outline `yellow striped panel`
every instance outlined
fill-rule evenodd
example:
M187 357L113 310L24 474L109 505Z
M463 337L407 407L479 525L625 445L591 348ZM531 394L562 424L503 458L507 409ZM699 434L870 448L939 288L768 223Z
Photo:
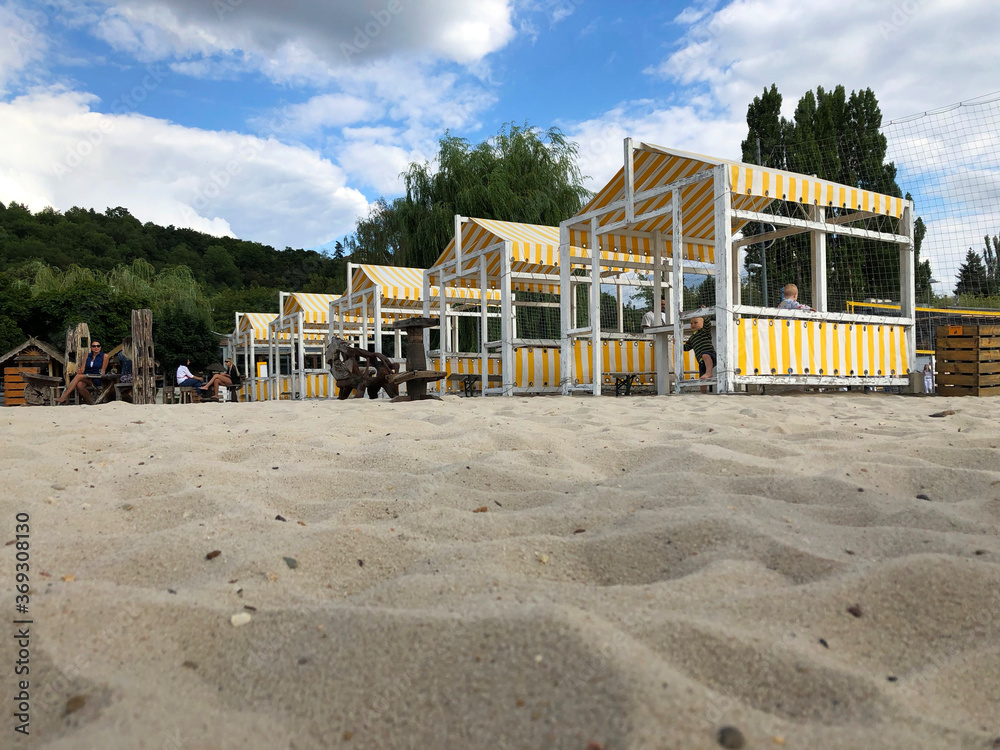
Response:
M737 325L737 375L804 375L854 377L904 377L908 364L905 360L905 331L903 326L833 323L813 320L741 318Z

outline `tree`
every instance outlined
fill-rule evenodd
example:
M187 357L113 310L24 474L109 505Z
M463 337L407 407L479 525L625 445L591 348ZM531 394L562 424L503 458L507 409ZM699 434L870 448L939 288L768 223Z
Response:
M965 261L959 269L957 276L958 281L954 291L957 296L981 297L989 295L989 282L987 272L987 268L982 259L975 251L970 248L967 253Z
M446 134L440 141L436 165L411 163L404 175L406 194L390 203L382 199L376 202L368 216L358 221L355 233L346 239L345 246L355 262L374 262L426 268L432 265L454 235L454 215L554 226L579 210L587 196L576 161L577 147L555 128L544 131L508 122L494 138L474 146L466 140Z
M870 88L848 94L842 85L828 91L820 87L801 96L791 121L780 117L781 97L774 85L749 105L747 114L748 136L743 142L743 160L894 196L903 195L896 181L896 166L886 160L887 140L880 130L882 117L878 102ZM839 235L827 235L827 268L829 309L846 309L846 302L870 297L894 299L899 296L899 255L897 246ZM761 280L756 266L766 262L770 283L767 304L778 304L778 291L784 283L793 282L800 287L800 299L812 302L811 259L808 235L797 235L777 240L764 256L759 246L748 246L746 261L750 286L760 290ZM874 216L860 223L867 228L893 232L898 231L898 219ZM918 295L930 296L930 264L917 269ZM828 206L825 213L828 221L858 207ZM914 244L921 242L927 229L918 218ZM770 227L747 225L744 234L758 234ZM784 204L776 202L775 209L782 210ZM757 153L758 138L761 145L760 157Z
M984 237L985 248L984 252L985 266L987 279L988 293L991 296L995 296L1000 295L1000 236L995 235L991 239L988 235Z
M193 368L202 368L209 364L218 362L219 341L217 336L212 333L206 320L183 309L169 306L161 314L153 317L153 334L156 358L160 363L163 373L171 375L182 359L190 359Z

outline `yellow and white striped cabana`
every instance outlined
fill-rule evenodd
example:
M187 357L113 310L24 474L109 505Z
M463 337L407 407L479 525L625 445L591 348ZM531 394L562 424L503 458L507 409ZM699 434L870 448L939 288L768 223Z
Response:
M236 312L235 317L235 330L230 336L230 353L243 378L242 398L253 400L264 400L266 391L266 381L258 378L258 363L266 364L268 355L269 339L269 326L278 316L273 313L252 313ZM284 339L287 345L287 334Z
M569 326L570 289L579 277L571 277L568 266L562 268L561 282L563 311L562 350L565 356L582 339L592 342L591 372L600 378L603 363L594 350L601 347L599 284L592 281L615 267L603 260L604 252L628 253L653 271L654 308L658 310L661 286L680 290L685 267L695 266L715 276L716 308L684 312L683 295L670 293L671 324L654 335L681 339L684 321L697 316L714 317L715 346L719 360L714 384L719 392L732 392L753 384L853 385L903 385L915 356L914 307L913 207L910 201L795 173L670 149L625 139L625 165L578 214L560 224L560 259L577 262L577 248L601 248L602 261L591 266L590 308L596 319L583 329ZM899 246L901 316L891 317L827 312L826 237L832 233ZM808 232L812 256L813 313L742 305L738 250L745 245ZM584 383L575 366L563 379L563 393L581 389L599 395L599 389ZM894 232L876 231L856 224L875 217L890 217L897 228ZM737 235L748 222L774 225L774 231L746 238ZM700 383L674 379L674 390ZM673 370L682 370L678 346ZM658 379L658 389L665 391L665 380Z
M489 304L468 312L449 303L441 292L429 294L424 314L435 313L444 320L440 350L432 353L434 366L450 375L443 387L453 390L461 387L451 375L475 375L481 378L476 385L486 393L512 395L522 393L559 393L562 376L558 328L549 336L540 336L534 331L519 331L517 309L527 307L559 309L560 277L559 228L546 226L455 216L455 236L426 274L425 285L435 284L448 292L486 289L490 292ZM609 334L610 340L599 347L605 373L635 373L641 382L651 382L653 367L652 341L626 336L620 326L618 334ZM644 261L628 246L601 252L601 262L609 269L643 268ZM462 316L479 316L479 352L460 352L457 319ZM591 344L581 341L569 355L578 363L573 370L586 380L590 378ZM570 245L567 268L582 268L590 265L589 250ZM499 339L490 340L488 320L500 314ZM602 278L601 283L619 285L618 278L613 270ZM571 302L565 316L575 315L575 305ZM624 317L618 314L619 327ZM622 303L619 286L619 308Z
M382 331L398 320L424 315L425 298L424 269L403 267L348 263L347 292L331 304L329 334L357 340L359 346L365 349L372 338L377 342L376 349L381 352ZM478 288L455 288L446 289L447 300L452 303L468 300L478 301L480 293ZM394 331L396 359L403 357L401 331ZM429 292L432 297L438 296L438 287L431 287ZM438 310L432 310L429 315L436 316ZM500 294L493 293L498 300Z
M275 399L285 396L296 399L334 396L334 383L323 361L325 344L329 326L329 307L340 295L280 292L279 297L280 314L269 325L268 398ZM283 361L281 346L288 345L288 361Z

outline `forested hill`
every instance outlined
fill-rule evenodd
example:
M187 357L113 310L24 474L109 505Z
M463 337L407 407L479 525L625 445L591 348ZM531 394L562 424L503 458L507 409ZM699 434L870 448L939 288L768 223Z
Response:
M34 261L64 270L74 265L104 273L136 259L147 260L157 272L172 266L187 266L208 294L250 287L331 293L342 291L346 283L344 260L309 250L287 248L281 251L256 242L213 236L192 230L140 222L123 207L109 208L104 212L74 207L63 213L47 208L34 214L22 205L14 203L5 206L0 202L0 273L12 270Z
M287 248L281 251L255 242L217 237L191 230L140 222L124 208L109 208L101 214L92 209L74 208L62 213L46 208L34 214L21 204L0 205L0 352L5 352L32 335L62 347L66 329L86 321L92 334L116 343L131 331L131 310L147 306L153 310L156 353L160 361L174 367L182 356L200 367L217 360L218 333L233 331L235 312L277 312L280 291L339 293L346 287L346 261L339 251L334 257L310 250Z

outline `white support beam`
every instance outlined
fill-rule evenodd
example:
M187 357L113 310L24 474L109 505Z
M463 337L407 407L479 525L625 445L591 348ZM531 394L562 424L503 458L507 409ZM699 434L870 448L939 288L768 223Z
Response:
M632 138L624 138L624 180L625 202L625 221L626 225L630 225L634 222L635 214L634 175L634 151Z
M653 254L652 273L652 289L653 293L652 300L653 325L656 326L661 323L660 316L663 281L663 260L662 256L663 242L661 234L659 230L653 230L651 241L652 245L651 249Z
M915 319L915 256L914 233L914 206L912 201L907 201L904 207L902 218L900 223L902 230L908 238L908 243L900 245L899 252L900 304L900 312L903 317ZM916 335L915 326L909 325L905 330L905 341L908 367L913 368L916 360Z
M510 261L512 254L512 243L506 241L501 257L501 283L500 287L501 301L501 339L503 343L501 349L502 384L504 395L513 396L514 389L517 384L515 375L513 334L514 312L512 303L513 289L513 281L511 276ZM488 372L483 372L481 383L484 394L488 383Z
M717 272L716 281L716 289L715 344L718 360L715 364L714 376L717 384L717 393L730 393L733 389L731 375L733 368L733 359L736 349L735 325L725 308L733 298L732 259L734 252L731 239L732 229L732 213L730 182L730 172L725 166L719 165L715 170L713 191L715 203L715 256Z
M465 220L461 215L455 213L454 220L454 232L455 270L456 274L460 274L462 269L462 254L463 246L462 226Z
M817 222L809 220L739 209L730 209L732 218L781 226L794 226L809 230L817 230L840 235L869 239L904 245L909 243L910 239L903 235L873 231L854 227Z
M673 234L672 248L673 256L673 300L672 315L674 331L673 341L674 349L674 363L673 370L674 394L680 394L684 370L683 357L683 326L682 322L683 308L683 275L684 271L682 198L683 194L680 189L673 193L671 202ZM659 386L657 392L666 393L665 381L662 390ZM660 385L658 373L658 385Z
M306 399L305 357L304 313L301 310L297 315L296 326L297 330L295 340L297 344L298 393L298 399Z
M574 371L570 331L575 325L575 307L572 303L575 295L575 289L571 281L569 230L565 224L560 224L559 264L560 276L560 330L561 334L560 363L561 372L560 387L562 395L568 395L574 378Z
M591 250L592 258L590 278L591 285L590 294L590 322L592 329L592 362L591 371L594 396L600 396L603 377L603 357L601 335L600 289L601 285L600 268L600 241L598 235L598 220L595 216L591 221Z
M488 385L489 381L488 358L488 343L489 339L488 330L488 313L486 301L486 295L482 292L480 302L480 337L481 359L481 387L485 389ZM484 292L487 284L487 265L485 256L479 256L480 278L480 289Z
M812 297L811 306L819 312L826 312L828 308L827 277L827 233L817 230L810 230L811 265L812 277ZM811 220L818 223L825 223L825 208L816 205L811 207Z

